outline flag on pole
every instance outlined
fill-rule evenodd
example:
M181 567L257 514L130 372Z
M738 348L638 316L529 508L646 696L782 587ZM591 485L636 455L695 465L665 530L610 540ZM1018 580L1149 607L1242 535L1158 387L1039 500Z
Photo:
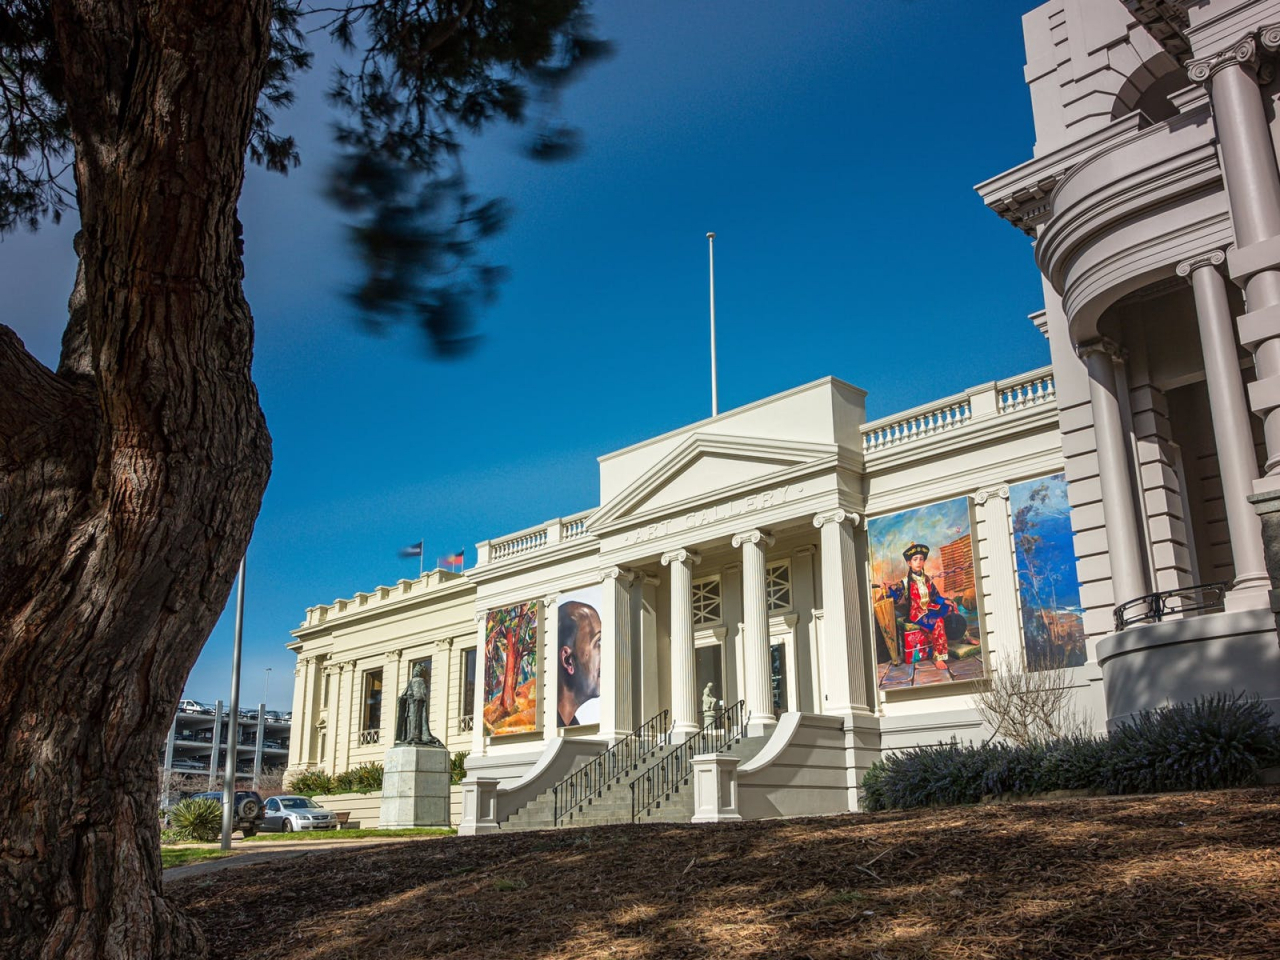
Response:
M464 564L464 551L459 549L456 553L449 555L439 557L437 561L437 566L443 568L461 570Z
M401 558L419 557L423 556L424 541L421 541L404 547L400 549L399 554Z

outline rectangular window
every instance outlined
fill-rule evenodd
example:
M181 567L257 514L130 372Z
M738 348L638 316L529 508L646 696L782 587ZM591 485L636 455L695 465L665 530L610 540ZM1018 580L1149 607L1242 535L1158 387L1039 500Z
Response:
M383 676L381 669L367 671L364 675L363 694L363 717L361 730L366 731L380 729L381 725L382 681Z
M330 683L330 674L326 671L323 678L322 708L327 708L329 703Z
M695 627L721 623L723 617L721 579L718 576L697 581L692 584L692 601L693 623Z
M789 610L792 605L791 569L789 560L782 560L769 563L766 568L766 589L767 609L769 613L779 612Z
M463 651L461 687L462 693L462 701L459 712L461 729L471 729L466 724L474 719L477 671L477 648L472 647Z

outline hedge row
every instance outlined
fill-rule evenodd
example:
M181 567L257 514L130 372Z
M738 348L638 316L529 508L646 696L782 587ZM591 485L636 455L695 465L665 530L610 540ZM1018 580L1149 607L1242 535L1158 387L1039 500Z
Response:
M1234 787L1256 783L1259 769L1280 762L1280 730L1273 726L1271 711L1257 699L1220 694L1144 712L1104 737L1079 736L1023 747L1000 743L966 747L955 743L926 746L879 760L865 773L862 788L865 810L976 803L989 796L1038 794L1058 790L1091 790L1113 794Z
M348 793L370 793L382 789L384 767L379 763L369 762L335 775L331 775L322 770L307 771L296 774L289 782L289 789L297 794L308 796ZM452 754L450 769L450 784L460 783L465 773L466 751Z

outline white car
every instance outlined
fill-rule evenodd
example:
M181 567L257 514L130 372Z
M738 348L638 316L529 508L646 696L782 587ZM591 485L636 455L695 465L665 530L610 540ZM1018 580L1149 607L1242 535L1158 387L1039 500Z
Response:
M336 829L339 822L335 813L325 809L308 797L298 796L273 796L266 800L264 809L265 821L260 828L265 831L290 832L295 831Z

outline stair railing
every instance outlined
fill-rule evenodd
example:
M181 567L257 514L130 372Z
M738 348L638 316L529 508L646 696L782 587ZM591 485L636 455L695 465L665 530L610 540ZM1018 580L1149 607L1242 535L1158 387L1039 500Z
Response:
M558 783L553 788L554 824L559 826L563 818L583 803L602 795L607 785L627 773L639 768L640 763L666 739L669 722L669 710L664 709L621 740Z
M631 782L632 822L636 822L641 815L686 782L692 773L692 760L694 756L716 752L744 737L749 715L745 709L745 701L741 700L718 714L697 732Z

